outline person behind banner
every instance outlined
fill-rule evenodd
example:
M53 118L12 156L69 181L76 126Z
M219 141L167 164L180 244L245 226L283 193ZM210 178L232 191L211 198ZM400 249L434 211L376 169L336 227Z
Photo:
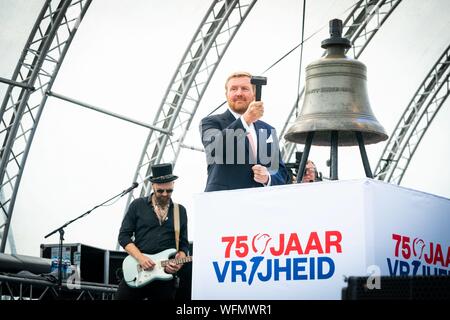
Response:
M225 84L225 92L229 109L221 114L209 116L202 119L200 125L200 131L207 159L207 180L205 192L279 185L288 183L288 172L281 158L277 136L274 128L268 124L260 120L264 112L264 106L262 101L255 101L255 87L250 82L252 75L247 72L235 72L228 77Z
M305 167L305 171L304 174L302 178L302 183L308 183L313 182L322 181L322 180L313 161L309 160L308 159Z
M152 260L148 255L155 255L167 249L177 248L174 221L174 211L179 213L179 248L175 255L176 259L184 258L189 254L189 250L186 209L182 205L178 205L179 210L173 209L176 205L171 199L174 188L174 182L178 177L172 174L172 164L160 164L152 166L152 175L150 179L153 191L150 196L138 198L130 204L121 226L118 238L119 243L129 255L136 259L136 267L146 270L153 270L157 262ZM131 287L124 278L120 283L115 298L117 300L141 300L146 298L152 300L173 300L175 297L178 278L169 276L170 280L154 280L141 287ZM175 275L182 265L171 262L163 268L165 273Z

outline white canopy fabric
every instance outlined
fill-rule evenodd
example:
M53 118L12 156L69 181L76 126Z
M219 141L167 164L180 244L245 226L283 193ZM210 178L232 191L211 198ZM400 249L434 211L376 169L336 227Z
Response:
M119 0L97 1L92 3L72 43L53 87L53 91L146 123L151 123L172 76L193 34L210 5L207 0L177 1L135 0L126 4ZM39 243L57 243L57 235L45 240L43 235L130 186L148 131L144 128L50 97L47 102L32 145L21 183L12 221L17 250L20 254L39 255ZM358 59L368 67L368 90L373 113L390 135L399 118L423 79L450 42L449 0L426 1L403 0ZM236 70L246 70L258 75L301 41L302 0L258 1L232 43L217 70L203 98L185 141L186 145L201 146L198 125L200 119L224 101L224 82L228 74ZM403 186L450 198L450 150L448 140L450 133L450 102L446 101L425 136L413 158L402 182ZM0 0L0 77L10 78L43 1ZM300 52L296 50L267 73L268 83L261 94L267 110L263 119L280 131L297 96L299 61ZM66 229L65 242L78 242L114 250L126 202L125 197L111 206L101 208ZM321 41L328 37L328 21L334 18L345 19L355 1L351 0L306 1L305 38L317 34L304 43L301 84L304 85L304 68L322 54ZM195 219L192 197L194 193L202 192L206 179L206 161L203 153L183 148L174 171L179 176L173 198L187 207L190 221ZM339 148L339 179L349 179L365 177L358 148ZM329 148L312 146L310 156L325 175L329 175L325 162L329 155ZM373 170L386 143L366 147ZM3 99L7 85L0 82L0 95ZM196 231L191 228L190 236Z

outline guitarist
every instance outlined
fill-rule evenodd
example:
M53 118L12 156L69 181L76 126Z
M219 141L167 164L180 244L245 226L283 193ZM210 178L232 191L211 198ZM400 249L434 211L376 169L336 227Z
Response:
M153 166L150 181L152 185L152 192L150 196L138 198L131 203L121 225L118 240L127 253L135 258L143 269L152 270L156 263L142 253L152 255L171 248L176 248L174 221L174 205L171 199L174 188L174 182L178 177L172 174L172 164L159 164ZM177 277L170 280L155 280L140 288L133 288L127 285L123 278L120 283L115 298L119 300L140 300L146 298L153 300L172 300L175 296L177 284ZM179 242L179 250L174 258L183 258L187 256L189 250L186 209L179 204L180 225ZM170 263L164 269L165 273L175 274L182 266Z

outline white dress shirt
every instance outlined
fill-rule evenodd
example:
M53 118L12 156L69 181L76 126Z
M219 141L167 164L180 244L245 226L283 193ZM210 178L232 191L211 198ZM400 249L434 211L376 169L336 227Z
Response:
M257 155L258 149L258 140L256 131L255 127L253 123L249 125L246 122L242 117L241 115L228 108L228 109L233 115L236 119L240 119L247 133L250 133L253 139L255 147L255 155ZM271 181L271 177L269 173L268 179L268 183L262 185L266 186L270 185Z

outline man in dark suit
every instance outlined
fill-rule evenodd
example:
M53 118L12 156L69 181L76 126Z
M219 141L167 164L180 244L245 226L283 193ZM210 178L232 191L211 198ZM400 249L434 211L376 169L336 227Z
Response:
M255 88L250 82L251 74L244 72L236 72L229 76L225 84L226 93L229 109L222 114L209 116L201 120L200 128L202 140L207 158L208 168L208 177L205 192L214 191L279 185L288 183L288 172L281 158L275 131L273 127L259 119L263 116L264 108L262 101L255 101Z

